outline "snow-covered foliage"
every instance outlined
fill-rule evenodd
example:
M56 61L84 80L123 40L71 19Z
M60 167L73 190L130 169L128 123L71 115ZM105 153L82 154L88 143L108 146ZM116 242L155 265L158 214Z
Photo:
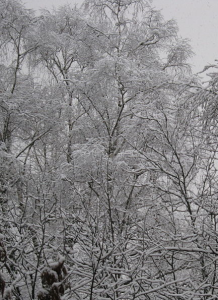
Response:
M30 300L101 300L105 299L124 300L191 300L217 299L217 185L217 74L212 72L210 84L204 90L197 77L192 75L187 59L193 54L186 40L178 38L176 22L172 20L165 21L159 12L147 0L86 0L81 8L65 6L53 11L41 11L41 16L35 16L33 11L27 10L18 0L0 0L0 78L0 294L3 299Z

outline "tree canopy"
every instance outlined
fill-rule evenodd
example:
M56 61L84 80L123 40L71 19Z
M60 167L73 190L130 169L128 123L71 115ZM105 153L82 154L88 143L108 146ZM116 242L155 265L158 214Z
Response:
M157 300L161 299L184 300L217 299L218 280L217 265L218 244L217 237L217 165L217 74L215 69L207 86L202 85L199 77L193 74L188 62L193 54L188 41L179 37L176 23L172 20L166 21L158 11L146 0L87 0L79 7L64 6L52 11L43 10L38 16L17 0L0 0L0 75L0 290L2 299L72 300Z

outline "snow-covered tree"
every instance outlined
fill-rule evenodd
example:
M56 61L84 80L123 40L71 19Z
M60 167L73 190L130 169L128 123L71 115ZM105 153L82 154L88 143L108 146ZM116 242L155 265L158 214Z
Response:
M44 11L37 17L18 1L0 0L1 9L0 24L2 33L0 48L3 58L0 67L2 78L0 82L0 222L0 289L3 299L37 299L41 300L92 299L130 299L212 299L216 296L217 267L216 263L217 245L216 188L217 184L216 153L216 75L212 76L211 84L203 90L197 77L192 75L187 59L193 54L187 42L177 36L178 29L174 21L165 21L160 13L146 0L87 0L80 8L67 6L51 11Z

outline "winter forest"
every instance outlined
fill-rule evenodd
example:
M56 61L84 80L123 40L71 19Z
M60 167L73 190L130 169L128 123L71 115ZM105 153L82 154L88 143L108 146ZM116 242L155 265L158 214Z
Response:
M205 67L210 76L207 84L203 84L201 78L192 72L189 63L193 53L186 39L179 38L178 29L175 21L163 19L161 14L151 3L144 0L85 0L81 7L64 6L52 11L42 10L39 14L26 8L19 0L0 0L0 218L0 299L9 300L207 300L218 299L218 124L218 75L215 68Z

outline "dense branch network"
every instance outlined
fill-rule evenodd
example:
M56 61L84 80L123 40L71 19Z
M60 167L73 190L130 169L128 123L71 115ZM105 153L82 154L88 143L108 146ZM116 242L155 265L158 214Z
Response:
M43 11L37 16L16 0L0 0L0 48L1 54L0 79L0 291L2 299L63 300L170 300L211 300L217 298L218 213L217 196L217 77L215 64L205 67L204 71L213 69L208 87L202 86L198 77L192 74L188 62L192 52L186 40L178 38L175 21L165 21L159 12L144 0L87 0L79 7L64 6L52 11Z

